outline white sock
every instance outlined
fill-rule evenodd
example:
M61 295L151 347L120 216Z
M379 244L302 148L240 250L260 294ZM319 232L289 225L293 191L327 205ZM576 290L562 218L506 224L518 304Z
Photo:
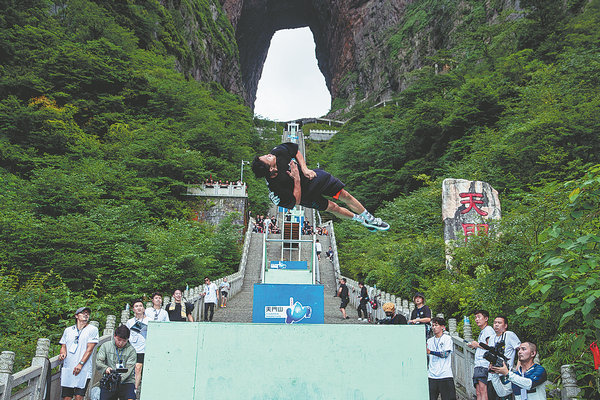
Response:
M361 218L367 221L370 221L375 218L365 209L366 210L362 213L360 215Z

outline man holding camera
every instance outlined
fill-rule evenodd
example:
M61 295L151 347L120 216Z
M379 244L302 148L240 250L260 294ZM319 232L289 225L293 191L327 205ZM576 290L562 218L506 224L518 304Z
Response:
M136 400L135 385L135 373L134 373L137 357L136 349L129 343L130 331L124 324L115 329L113 340L104 343L99 348L96 361L96 369L100 372L107 375L109 379L118 380L118 376L110 374L116 374L120 375L120 382L113 392L106 387L101 384L100 400Z
M513 393L516 400L546 400L545 383L547 379L547 375L545 369L540 365L533 362L537 353L537 348L535 344L531 342L523 342L518 348L518 357L520 364L518 368L511 372L504 362L502 367L489 367L493 373L490 373L491 381L496 392L501 396L507 396Z
M514 364L514 359L516 351L521 344L520 340L514 332L507 330L508 324L508 319L504 316L499 316L494 319L493 328L496 335L492 336L489 346L500 350L501 352L503 349L503 354L506 359L506 363L511 369ZM500 400L501 398L495 391L491 381L491 374L489 375L487 386L489 400Z
M467 344L470 348L476 349L474 362L473 383L476 389L477 400L488 400L487 391L487 387L489 363L483 356L486 350L478 344L481 342L489 346L491 338L496 335L492 327L488 325L489 315L488 311L484 310L478 310L474 312L475 317L475 321L480 330L480 332L477 341L473 341Z

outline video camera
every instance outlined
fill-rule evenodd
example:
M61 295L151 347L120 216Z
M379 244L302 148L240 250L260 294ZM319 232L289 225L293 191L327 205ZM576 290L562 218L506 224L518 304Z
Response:
M505 341L501 340L492 347L480 341L479 344L483 349L488 350L483 354L483 358L491 363L492 366L497 367L502 367L504 362L508 363L509 359L504 356Z

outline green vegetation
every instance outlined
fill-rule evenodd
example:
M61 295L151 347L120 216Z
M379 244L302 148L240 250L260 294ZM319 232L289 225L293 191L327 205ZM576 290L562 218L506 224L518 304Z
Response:
M418 0L407 6L405 23L390 33L383 46L390 68L397 68L406 56L423 59L423 67L402 77L408 86L385 107L374 108L371 99L360 103L348 113L352 118L329 143L307 143L309 167L318 164L343 179L354 195L392 224L389 232L373 234L350 222L339 222L336 227L343 273L409 299L416 290L424 291L433 310L459 319L484 306L494 315L507 314L519 337L536 341L553 380L561 364L574 363L587 398L597 398L599 376L593 369L588 344L600 340L600 259L598 255L600 219L600 0L521 0L522 10L502 10L503 1L444 1ZM181 194L187 183L208 178L237 180L241 161L267 151L279 141L282 125L252 118L251 111L217 84L190 79L208 74L211 55L219 54L227 65L238 62L233 30L217 2L210 0L182 0L174 10L155 0L136 2L74 0L57 2L2 0L0 19L0 257L0 298L8 316L0 320L0 348L18 351L18 368L27 363L38 336L57 338L74 308L85 303L93 307L97 320L136 296L200 283L205 275L217 276L234 271L239 259L239 228L228 221L217 227L190 221L190 208ZM500 193L504 215L497 228L501 235L475 238L453 252L453 270L446 270L440 213L442 179L449 177L489 181ZM265 185L245 170L253 213L265 213L268 206ZM350 99L333 99L332 110L344 110ZM440 51L425 59L428 42ZM356 73L348 73L342 85L357 80ZM362 101L359 91L351 95Z
M397 104L375 109L362 109L327 145L327 168L346 183L354 195L391 224L389 232L375 235L350 222L339 222L336 231L343 273L408 299L417 289L425 292L433 311L460 320L482 306L494 315L507 314L511 328L524 340L537 341L552 379L557 378L561 364L576 364L580 384L586 388L583 398L598 398L598 378L587 346L600 339L599 273L600 181L600 46L600 1L568 2L564 9L558 1L522 1L525 11L504 10L491 26L485 19L492 11L482 2L469 2L469 12L464 11L453 34L445 39L453 45L430 58L430 63L406 78L413 83L396 97ZM441 211L441 181L448 177L487 181L500 192L503 214L498 237L476 237L454 251L453 270L445 269ZM388 45L395 49L437 18L438 8L426 1L413 3L407 13L414 29L404 25Z
M0 292L6 314L0 326L0 348L18 351L17 369L30 358L37 337L46 336L56 340L75 308L84 304L94 307L94 319L102 320L106 313L120 309L133 298L159 290L169 293L175 288L201 284L204 276L218 277L236 271L240 256L240 228L227 220L218 227L190 221L191 210L183 195L187 184L206 179L238 180L241 160L251 160L256 150L264 146L253 123L251 112L240 100L213 83L196 82L176 70L189 71L197 64L208 65L206 53L221 52L236 59L237 52L231 26L220 10L216 19L211 15L209 1L181 2L181 10L166 9L158 1L124 2L78 0L59 2L37 1L3 1L0 22L0 206ZM250 188L252 207L265 208L267 203L264 185L245 173ZM198 34L204 40L209 34L217 38L203 42L221 44L223 48L197 49L190 37ZM199 28L186 33L195 20Z

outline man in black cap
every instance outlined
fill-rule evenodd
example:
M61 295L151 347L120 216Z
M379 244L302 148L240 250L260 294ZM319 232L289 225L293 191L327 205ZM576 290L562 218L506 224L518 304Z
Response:
M426 336L429 337L431 327L430 323L431 319L431 311L427 305L425 305L425 298L423 293L418 292L413 296L413 300L415 304L415 309L413 309L410 320L407 322L410 324L424 324L426 328Z
M255 157L252 164L252 170L257 178L265 177L270 192L269 197L275 205L290 209L299 204L305 207L316 209L320 211L328 211L341 218L350 219L357 221L372 231L380 230L385 231L389 229L389 224L370 214L360 202L344 189L345 185L340 180L323 170L319 169L311 170L307 168L304 158L296 143L283 143L272 149L268 154ZM341 201L347 205L349 209L340 206L331 200L327 200L322 196L327 196Z
M95 347L99 341L99 336L98 329L94 326L89 324L91 309L87 307L80 307L74 313L76 324L65 329L59 342L61 346L59 357L59 361L63 361L61 372L61 398L68 400L83 400L86 392L93 368L89 360Z

